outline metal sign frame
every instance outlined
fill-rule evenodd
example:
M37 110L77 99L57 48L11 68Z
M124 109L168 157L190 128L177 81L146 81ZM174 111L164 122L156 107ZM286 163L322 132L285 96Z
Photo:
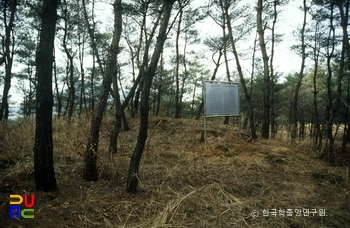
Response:
M236 116L240 116L240 102L239 83L230 82L214 81L203 81L203 87L204 109L204 132L205 144L205 148L207 148L207 127L206 118L209 117L219 117ZM218 91L215 91L222 96L221 97L225 100L222 100L221 107L220 106L221 110L216 112L211 110L208 114L207 110L207 96L209 96L208 92L207 91L207 85L208 85L212 84L214 86L218 87L214 89L222 89ZM225 98L226 98L224 93L226 93L232 95L235 93L236 97L236 99L232 98L232 99L228 98L226 101ZM239 139L240 141L241 125L241 119L239 119ZM235 105L235 107L224 107L225 105L229 106L231 105ZM221 104L214 104L216 105L220 105ZM234 92L231 94L229 93ZM233 103L236 102L237 104ZM224 110L223 112L221 111Z

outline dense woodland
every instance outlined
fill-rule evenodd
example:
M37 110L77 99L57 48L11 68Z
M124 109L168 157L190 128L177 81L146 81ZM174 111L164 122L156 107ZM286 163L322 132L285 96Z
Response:
M85 155L84 180L98 180L97 168L99 133L106 110L114 112L115 119L110 138L110 153L118 153L118 136L121 131L128 131L128 118L140 118L139 134L131 157L127 181L127 192L136 193L139 180L139 166L147 137L149 115L179 118L201 118L203 113L202 80L214 80L239 82L241 95L241 119L243 129L249 133L249 143L260 137L265 139L274 138L283 131L287 131L292 143L311 139L313 149L323 158L327 158L330 164L334 164L336 147L343 151L349 150L350 132L350 89L349 0L299 0L304 21L292 32L298 44L289 48L300 56L300 66L286 76L275 68L275 53L285 37L277 32L281 13L297 1L275 0L236 1L226 0L198 1L192 0L78 0L45 0L41 1L21 0L2 0L0 7L0 35L2 46L0 53L1 75L0 82L2 90L1 98L0 121L5 122L10 118L11 103L10 90L16 90L22 97L20 116L36 119L35 161L36 189L50 191L57 189L52 158L52 119L63 118L69 122L87 113L91 116L90 130L87 136ZM221 31L220 35L208 37L199 37L198 25L206 21L212 21ZM252 33L255 38L247 45ZM225 123L230 124L229 118L225 118ZM96 6L103 7L103 12Z

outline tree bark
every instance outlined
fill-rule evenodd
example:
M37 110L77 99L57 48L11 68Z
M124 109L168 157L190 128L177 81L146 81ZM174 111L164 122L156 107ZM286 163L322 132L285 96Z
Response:
M319 31L318 28L319 30L318 24L316 24L315 33L315 40L313 50L314 65L313 80L313 92L312 90L313 98L313 130L313 134L312 136L314 144L317 145L317 148L318 152L321 148L322 142L322 137L319 118L318 104L317 97L318 92L317 87L317 78L319 61L320 47L316 44L321 41L317 41L317 35Z
M0 4L4 4L3 9L4 16L5 32L4 50L5 64L5 73L3 93L2 100L0 108L0 121L6 120L8 119L9 111L8 96L11 85L12 71L13 60L14 50L14 45L13 32L15 16L17 9L17 2L16 0L9 3L10 13L10 18L8 24L7 21L7 10L6 1Z
M278 13L277 9L278 1L276 0L273 3L274 10L273 23L271 30L271 47L270 66L269 64L270 70L270 80L271 78L270 85L270 97L271 117L271 137L274 139L277 133L277 127L275 111L275 90L274 92L275 86L275 76L273 63L274 59L275 41L275 31L277 20Z
M258 0L257 11L257 28L259 36L259 43L262 54L264 69L264 88L263 101L264 105L263 114L262 133L262 137L267 139L269 138L270 118L270 85L269 64L268 65L269 58L266 49L266 44L264 34L264 29L262 24L263 22L262 18L263 4L262 5L263 0Z
M159 82L157 96L156 104L156 108L155 115L158 116L159 114L160 109L161 97L163 90L163 77L164 65L163 52L161 55L160 65L159 80Z
M336 118L336 114L339 108L342 91L342 81L345 74L344 69L345 71L345 57L347 52L349 55L349 49L348 47L349 43L347 31L347 25L349 14L349 3L346 4L346 15L344 15L344 10L343 12L342 4L341 3L340 5L339 0L337 1L339 9L341 13L341 23L343 31L341 55L340 54L339 70L337 78L337 82L335 98L333 101L334 105L329 114L330 114L327 129L327 135L330 142L328 149L329 163L334 165L335 161L334 144L335 136L333 136L332 127L333 129L334 119ZM342 17L346 17L345 19Z
M78 112L79 119L81 115L83 110L83 105L84 107L84 111L86 111L86 104L85 85L85 77L84 62L85 42L85 28L83 25L79 24L78 27L79 31L81 31L78 35L78 46L79 54L78 52L79 57L80 73L81 78L80 76L81 87L79 97L79 114ZM78 5L78 8L81 9L79 3L79 1L77 1Z
M251 100L251 96L249 94L243 74L238 54L236 48L236 46L233 35L231 23L228 11L229 7L229 5L226 0L225 3L225 16L226 18L229 38L231 43L232 51L235 57L236 65L241 84L246 100L248 107L248 112L250 125L250 129L251 135L248 141L252 141L258 138L256 133L256 129L254 121L254 112Z
M339 9L341 22L341 25L343 33L343 39L344 51L347 55L347 67L350 71L350 50L349 37L347 29L349 25L349 6L350 4L348 0L337 0L337 5ZM343 8L344 6L345 8L345 9Z
M222 23L222 28L223 44L224 50L223 48L224 59L225 63L226 75L228 82L231 82L229 66L227 54L227 47L228 49L227 41L228 41L226 33L226 23L224 11L224 7L222 3L223 2L221 2L222 18L223 22ZM229 116L226 116L224 119L224 124L227 125L229 124Z
M294 142L297 136L298 114L298 109L297 111L298 105L298 96L304 74L305 64L306 55L305 50L306 47L305 42L305 35L306 19L307 13L306 0L303 0L303 12L304 10L303 25L301 31L301 54L302 59L300 71L298 76L298 80L296 85L294 89L294 93L293 97L291 115L291 128L292 126L291 133L291 138L293 142Z
M153 78L155 74L160 56L163 50L163 48L166 38L166 32L168 25L174 0L164 0L162 8L163 15L157 39L151 61L149 65L144 72L143 78L141 102L140 111L141 119L140 124L140 128L137 142L131 158L129 167L127 183L127 193L137 193L137 191L139 180L139 166L147 137L148 126L149 106L149 100L150 90L152 83Z
M55 32L57 17L57 12L58 0L46 0L43 2L42 11L40 17L42 22L41 26L40 39L36 55L37 84L36 103L36 126L35 135L34 158L35 186L37 190L44 191L55 191L57 186L54 169L53 158L52 126L52 110L53 106L52 83L52 75L54 56L53 57Z
M181 27L183 12L183 8L184 7L180 6L180 11L179 15L178 24L176 32L176 36L175 47L176 52L175 67L175 79L176 84L175 99L175 118L180 118L181 107L180 88L180 75L179 70L180 60L179 45L179 41L180 37Z
M349 24L349 5L350 5L349 1L347 1L337 0L337 5L339 9L341 22L341 25L343 33L343 48L344 56L342 54L342 56L340 67L346 66L345 65L345 60L343 57L345 57L345 52L347 55L347 67L349 71L350 69L350 49L348 33L347 29ZM344 151L349 139L350 135L350 131L349 127L350 125L348 122L348 106L345 107L344 124L344 130L342 146L342 151ZM349 80L348 78L347 89L347 104L349 104ZM340 74L344 74L344 69L340 69Z
M54 53L54 59L53 66L54 74L55 90L57 102L56 109L58 118L62 117L61 116L62 105L62 101L60 100L62 100L59 90L58 86L57 69L56 63L55 52Z
M325 152L328 152L329 158L329 163L334 163L334 144L333 146L334 141L333 134L332 130L333 130L332 110L333 102L333 98L332 94L333 90L331 83L331 80L333 75L331 62L335 48L335 29L333 24L334 14L333 16L334 10L334 5L331 1L330 10L331 10L330 21L330 28L327 41L327 69L328 73L327 78L327 102L325 112L325 121L326 145ZM324 155L323 153L322 156Z
M107 100L111 89L111 85L113 76L117 74L117 68L116 64L117 60L117 56L119 51L119 43L121 35L122 29L122 0L115 0L113 5L114 7L114 32L111 45L110 46L107 58L107 63L104 78L103 76L102 88L97 107L92 116L90 129L89 134L88 142L86 146L85 159L84 175L84 179L88 181L98 181L97 168L97 155L99 139L99 134L103 115L107 105Z
M114 96L115 114L114 125L111 133L109 151L112 152L114 154L116 154L118 149L117 150L118 140L118 136L121 130L122 120L123 115L123 111L121 107L120 95L119 92L118 81L117 77L118 73L120 74L120 72L117 72L116 73L113 77L113 88Z
M67 102L68 110L67 108L68 117L68 121L71 121L73 114L75 102L75 92L74 71L74 57L72 53L71 54L72 50L69 50L67 42L69 38L68 39L69 33L72 31L68 31L68 25L69 21L68 14L68 9L66 0L64 0L65 8L63 9L64 19L64 33L62 45L66 54L68 60L67 65L67 71L70 73L67 73L68 78L67 79L67 83L69 91L68 104Z

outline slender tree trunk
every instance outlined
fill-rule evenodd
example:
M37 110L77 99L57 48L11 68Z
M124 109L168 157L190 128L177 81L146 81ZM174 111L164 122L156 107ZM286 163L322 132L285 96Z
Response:
M68 121L70 121L73 115L74 106L75 102L75 92L74 71L74 63L73 61L74 57L69 49L67 44L69 32L68 29L68 20L67 10L68 12L67 4L66 0L64 0L65 8L63 9L64 13L64 32L63 43L62 45L66 54L68 60L67 65L68 63L67 69L69 73L66 74L68 75L67 84L69 89L68 106L68 111L67 109L68 117Z
M166 112L166 116L169 116L171 114L171 110L170 110L173 104L174 91L175 90L171 88L170 91L170 97L167 108ZM172 83L171 83L172 85L175 81L175 74L171 74L173 75L172 79Z
M349 5L350 5L349 1L347 1L337 0L337 5L339 9L342 29L343 33L343 46L344 58L346 52L347 56L347 68L350 72L350 50L349 37L347 29L349 25ZM350 136L350 132L348 120L348 105L345 107L344 128L344 132L342 146L342 151L344 151L347 144ZM350 104L349 103L349 80L348 78L347 91L347 104ZM342 67L342 63L345 67L345 60L341 58L341 62L340 67ZM343 69L340 69L339 75L340 74L344 74Z
M92 64L92 70L90 80L90 85L91 89L90 96L90 104L91 108L90 106L91 111L94 111L95 109L95 100L94 83L95 73L96 69L95 62L95 52L96 51L92 50L92 58L93 58L92 62L93 66Z
M225 66L226 72L226 76L229 83L231 80L230 76L230 72L227 55L227 41L228 41L226 33L226 23L225 18L223 5L221 3L222 11L223 15L222 16L223 23L222 24L222 30L223 40L223 44L224 50L223 48L224 56ZM227 125L229 124L229 116L226 116L224 119L224 124Z
M305 33L306 21L307 11L306 0L303 0L303 12L304 10L303 25L301 31L301 54L302 59L300 71L298 76L298 80L296 85L294 89L294 94L292 103L292 107L291 112L292 110L291 117L291 137L293 142L294 142L297 136L297 132L298 118L297 120L298 114L298 109L297 111L298 105L299 91L302 83L303 75L304 77L305 61L306 57L305 48L306 47L305 42Z
M163 90L162 92L163 80L162 82L163 78L164 64L163 53L161 53L160 68L159 77L159 81L157 97L157 102L155 115L158 116L159 114L160 109L161 97Z
M349 105L346 105L345 109L344 120L344 128L342 144L342 150L344 153L347 144L349 143L350 133L349 129L350 125L348 118L349 112ZM347 82L347 101L346 99L347 104L350 104L350 81L348 77Z
M275 90L274 92L275 86L275 79L273 63L274 59L275 41L275 30L277 19L278 14L277 7L278 1L276 0L273 2L274 12L273 23L271 31L271 46L270 67L270 80L271 78L270 85L270 91L271 89L270 97L271 117L271 137L274 139L277 133L277 125L275 117Z
M69 60L69 91L70 89L69 95L69 99L68 116L68 121L71 121L71 119L73 115L74 108L75 102L75 88L74 75L74 71L73 58L72 56Z
M249 94L243 74L238 54L236 48L234 39L232 29L231 23L228 11L229 6L225 0L225 16L226 18L229 38L231 43L232 49L232 51L235 57L236 65L241 84L246 100L248 108L248 111L250 126L251 135L249 140L247 141L252 141L258 138L256 132L256 127L254 121L254 112L251 100L251 96Z
M160 56L161 55L166 38L166 31L168 26L172 8L174 0L164 0L162 9L163 15L157 39L151 61L149 65L145 71L143 76L144 80L142 86L142 92L140 112L141 116L140 127L138 139L130 161L129 172L128 170L127 189L127 193L136 193L137 191L139 179L139 166L147 137L148 126L149 104L149 100L150 90L152 83L153 78L155 74Z
M314 64L313 81L313 92L312 90L313 96L313 134L312 136L314 144L317 145L317 150L321 150L322 141L322 137L319 119L318 107L317 96L318 92L317 87L317 77L319 60L319 56L320 52L319 47L317 44L317 38L318 28L318 24L316 25L315 34L315 39L313 51Z
M328 152L329 158L329 162L332 164L334 161L334 147L333 142L334 144L333 131L332 133L333 127L332 114L333 98L332 93L333 91L331 83L332 75L333 75L331 62L333 55L335 47L335 29L333 25L333 21L334 17L333 13L334 11L334 5L335 4L331 3L330 27L328 38L328 44L327 57L326 55L327 61L327 72L328 70L327 82L326 87L327 85L327 101L325 113L325 120L326 145L325 152Z
M184 46L183 55L183 64L184 70L182 80L180 93L179 104L179 108L178 118L181 118L181 114L183 103L183 96L185 92L185 84L188 77L188 72L186 60L187 46L187 35L185 34Z
M215 66L213 73L210 80L213 80L211 81L215 80L217 72L220 66L220 62L223 55L223 53L222 48L225 48L222 46L223 47L219 49L218 52L219 50L219 55L217 61L215 62L214 58L215 52L212 57L212 58L214 62Z
M117 152L118 136L121 130L122 119L123 113L122 115L123 109L122 111L121 104L119 90L118 85L117 74L113 75L113 87L114 97L115 113L115 117L113 129L111 133L110 143L109 150L114 154L118 153ZM118 73L120 74L120 70Z
M180 5L180 12L178 22L178 26L177 26L175 46L176 50L175 72L176 85L175 98L175 118L180 118L181 107L180 92L180 77L179 68L180 62L179 43L182 19L183 11L182 7Z
M99 134L102 120L105 109L106 109L108 96L109 94L113 76L115 76L117 72L117 68L116 64L117 60L117 56L119 51L119 43L121 35L122 29L122 0L115 0L113 5L114 9L114 32L111 45L110 46L107 58L107 62L106 69L102 84L102 88L101 93L99 97L99 101L98 106L94 112L91 120L91 124L89 134L88 142L86 146L85 159L84 175L84 179L88 181L98 181L97 168L97 155L99 139Z
M34 163L35 181L36 189L42 191L55 191L57 186L54 169L53 158L52 124L52 109L53 105L52 84L52 69L54 58L53 54L54 48L54 41L57 16L57 12L58 0L45 0L43 3L42 10L40 16L42 22L41 26L40 39L36 55L37 84L36 103L36 127L35 134L34 157Z
M54 53L54 59L53 66L54 74L55 88L57 103L56 109L57 111L57 115L59 119L61 117L62 105L62 100L59 90L58 86L57 69L56 65L55 52Z
M336 2L339 9L341 22L341 25L343 33L343 40L344 50L347 55L347 67L350 71L350 50L349 37L347 29L349 25L349 10L350 2L347 0L337 0Z
M9 3L10 13L10 18L8 24L7 21L7 9L6 2L0 4L4 4L3 8L5 29L5 38L4 45L3 50L4 48L5 64L5 72L4 85L2 99L0 109L0 121L6 120L8 119L9 111L8 97L11 84L12 70L14 50L14 43L13 32L15 16L17 9L17 4L18 4L16 0L13 1Z
M132 117L134 118L139 111L139 104L141 92L141 90L143 82L142 77L139 85L138 85L134 99L134 101L132 105L133 105L133 110Z
M119 97L119 101L120 100L118 105L120 106L121 118L123 123L124 131L129 131L130 129L127 119L125 115L125 112L121 103L120 104L121 100ZM118 67L118 79L121 90L123 95L123 99L126 100L127 96L125 96L125 95L122 84L121 79L120 67ZM127 104L126 105L127 107Z
M262 54L264 69L264 90L263 101L264 105L263 114L262 133L262 137L267 139L269 138L270 116L270 84L269 63L268 64L269 58L266 49L266 44L264 34L264 29L262 24L263 22L262 17L263 7L263 3L262 5L263 0L258 0L257 11L257 28L259 36L259 43Z
M337 79L336 93L334 101L334 105L330 114L330 119L329 123L333 126L334 120L338 111L340 105L340 101L342 93L342 84L343 78L345 74L345 60L346 54L348 50L348 46L349 42L347 32L347 25L349 14L349 4L348 2L346 13L347 11L347 15L341 15L346 17L346 19L342 19L343 36L342 43L342 48L340 57L339 68ZM330 165L335 163L334 144L335 136L333 138L333 135L330 139L331 144L328 146L330 146L328 150L329 152L329 161ZM332 127L329 127L328 131L328 134L332 134ZM337 128L337 130L339 126L338 124Z
M85 79L84 60L84 52L85 48L84 47L85 41L85 37L84 32L85 34L85 29L84 28L81 36L80 32L78 35L79 37L79 58L80 66L81 86L79 98L79 118L81 115L83 110L83 106L85 111L86 111L86 105L85 86Z

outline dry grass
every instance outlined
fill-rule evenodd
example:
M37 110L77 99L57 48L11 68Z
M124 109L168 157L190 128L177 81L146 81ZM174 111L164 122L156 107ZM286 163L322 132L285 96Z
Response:
M108 118L104 121L100 139L99 156L98 163L100 180L96 182L86 182L82 179L84 150L89 124L88 118L74 121L70 124L63 120L55 120L53 129L55 170L59 191L55 193L35 192L33 166L33 149L35 124L31 121L25 120L0 125L0 221L4 221L4 227L347 227L350 223L349 210L350 185L345 167L331 167L316 158L306 142L292 145L282 140L258 140L252 143L246 143L244 136L240 139L237 128L223 125L217 120L209 121L208 148L200 141L203 125L202 121L153 117L150 121L149 135L140 168L141 176L138 195L125 194L126 178L130 157L137 138L138 128L138 120L130 120L131 131L121 133L119 141L119 152L115 155L108 154L109 131L112 126L112 120ZM9 219L9 194L35 193L35 219ZM326 216L289 216L275 215L263 216L263 210L282 209L304 209L326 209ZM252 211L257 211L260 216L254 217Z

